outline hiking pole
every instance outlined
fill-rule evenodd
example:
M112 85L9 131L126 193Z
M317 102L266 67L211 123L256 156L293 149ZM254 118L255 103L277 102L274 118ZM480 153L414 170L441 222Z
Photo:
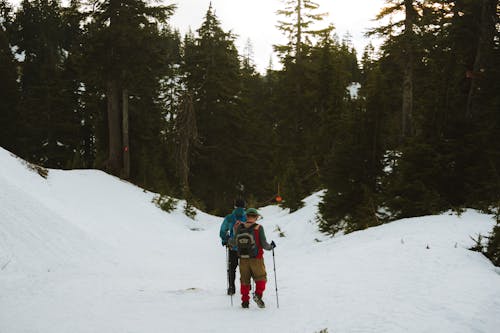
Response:
M229 248L230 247L226 246L226 254L227 272L227 290L229 290L230 284L230 270L229 253ZM231 306L233 306L233 296L231 293L230 298L231 302Z
M272 249L273 261L274 274L275 280L275 287L277 303L277 308L279 308L278 290L277 283L276 271L275 258L274 248Z

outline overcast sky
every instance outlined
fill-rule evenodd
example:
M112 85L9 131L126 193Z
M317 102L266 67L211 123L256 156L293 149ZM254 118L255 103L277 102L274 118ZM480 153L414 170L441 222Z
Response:
M171 21L172 25L184 33L190 28L195 32L200 26L211 1L214 9L225 31L231 30L238 36L237 45L241 52L248 39L252 41L255 63L261 72L268 66L270 58L273 54L272 45L283 42L284 37L276 27L277 22L279 18L276 14L277 9L283 8L283 2L279 0L171 0L179 6ZM332 22L336 28L336 32L341 38L347 31L352 35L353 43L360 55L369 41L363 35L367 28L371 27L375 24L372 20L383 6L385 0L315 0L320 6L319 12L328 12L329 16L323 21L326 25ZM275 68L278 64L274 57L273 61Z

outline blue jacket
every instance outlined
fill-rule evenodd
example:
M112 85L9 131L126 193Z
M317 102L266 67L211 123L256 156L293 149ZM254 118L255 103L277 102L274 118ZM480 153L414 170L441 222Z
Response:
M234 225L238 220L246 223L246 214L244 208L235 208L233 212L225 217L221 225L220 230L220 237L223 245L227 244L228 241L234 239ZM231 249L236 250L238 249L235 246Z

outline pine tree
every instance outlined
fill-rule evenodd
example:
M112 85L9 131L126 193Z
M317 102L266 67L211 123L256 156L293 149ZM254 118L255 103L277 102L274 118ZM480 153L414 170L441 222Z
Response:
M327 13L315 13L319 8L318 4L310 0L282 0L284 4L284 9L278 10L277 14L284 17L286 19L278 22L278 29L282 31L288 39L287 44L283 45L275 45L275 49L286 64L287 59L293 58L296 63L300 64L311 42L311 40L325 31L332 31L332 26L325 29L318 29L314 30L310 28L318 22L323 20Z
M333 234L339 231L350 232L377 225L383 222L379 209L382 205L380 194L380 180L383 174L382 162L385 144L383 140L384 132L384 113L381 109L383 102L383 94L378 88L382 83L377 67L365 61L363 67L366 77L365 84L360 92L362 99L353 101L348 104L348 108L338 116L334 123L335 135L332 146L322 171L322 180L327 191L319 208L320 229L325 232Z
M149 6L145 1L131 0L125 1L110 0L99 2L92 14L92 20L88 28L89 32L89 38L87 46L88 54L88 63L95 64L92 69L93 76L92 81L104 81L107 100L108 147L107 168L113 173L128 178L131 172L130 167L137 161L142 171L151 160L149 155L144 148L137 147L137 159L132 158L134 124L131 122L137 112L137 120L149 121L149 125L154 126L158 125L160 112L155 104L154 99L159 88L159 79L165 72L164 60L165 50L159 30L159 26L165 23L174 10L175 6ZM148 130L152 130L153 136L144 139L159 140L159 127L146 129L143 134ZM138 97L138 108L136 112L135 104L129 101L134 94ZM144 173L141 177L143 181L152 183L153 179L148 179ZM144 110L150 109L152 114L145 118ZM127 118L127 105L130 113ZM139 127L139 131L145 130Z
M197 31L197 37L185 45L185 70L187 74L187 89L192 92L198 132L199 145L197 146L191 161L191 186L194 196L206 202L208 209L212 211L225 211L231 203L238 192L238 185L241 181L240 170L244 161L240 153L243 143L239 136L243 127L242 116L238 108L238 95L240 84L240 67L237 50L234 44L234 35L223 31L219 21L211 6L207 10L203 23Z
M272 101L268 93L270 83L258 73L253 62L253 55L251 42L247 41L244 53L241 58L240 83L240 90L238 94L238 107L242 115L243 126L240 133L243 144L240 148L241 158L248 163L241 163L240 170L240 181L243 188L242 197L252 196L257 203L266 203L276 193L275 172L273 163L276 139L275 132L273 127L274 119L271 105Z
M73 106L66 96L67 86L62 74L65 60L64 45L64 33L61 10L57 1L48 0L24 1L16 14L12 27L12 43L17 46L17 53L24 55L24 59L21 63L21 99L19 107L19 125L20 155L32 161L51 167L61 168L66 166L68 161L72 159L75 146L75 134L79 125L78 120L74 118Z
M486 256L492 261L494 265L500 267L500 222L498 218L498 212L497 215L497 222L489 238L486 252Z
M92 168L95 157L94 137L90 112L85 107L85 102L83 99L85 88L82 74L85 70L82 63L83 55L82 45L84 38L84 31L82 27L85 16L82 10L81 0L71 0L68 7L62 7L61 11L62 29L63 33L62 40L62 46L66 54L62 68L61 75L63 86L65 106L72 114L74 123L79 125L73 128L78 129L72 134L71 139L73 150L73 155L72 159L67 161L66 166L70 168Z
M417 25L420 19L419 11L423 1L419 0L390 0L377 16L378 21L398 13L404 14L404 20L389 24L376 29L371 33L376 33L394 38L397 42L399 46L397 61L403 72L401 84L402 84L401 133L402 142L404 142L405 138L413 136L415 132L414 117L414 92L415 78L414 78L416 58L416 47L418 47L418 37L416 31ZM395 28L401 28L402 32L398 35L393 36L393 32Z
M388 151L396 152L395 165L391 173L384 178L384 193L386 205L396 217L413 216L440 212L451 208L472 207L486 209L495 202L499 188L498 168L499 164L497 140L492 138L498 134L497 113L493 113L492 109L498 109L498 99L493 91L499 85L492 78L496 75L498 48L495 44L495 36L499 32L494 27L496 7L489 1L421 1L412 3L418 15L414 21L413 67L413 115L412 122L413 138L407 139L403 145L397 144L393 133L387 147ZM381 73L386 83L384 93L402 101L403 89L392 82L404 82L404 76L394 70L394 64L400 64L405 55L399 51L405 49L405 36L392 33L394 26L390 25L381 28L388 36L382 48L382 54L379 60ZM389 99L385 103L388 116L390 132L394 133L397 106ZM388 9L385 13L403 8L403 2L392 2L395 6ZM474 64L478 58L482 64L479 70L474 71ZM403 27L403 21L395 24Z
M8 29L10 28L11 20L11 9L5 1L0 1L0 77L3 77L0 81L0 112L0 123L4 124L0 135L0 146L11 151L16 151L18 148L16 140L16 131L18 127L17 109L19 94L19 88L17 82L17 64L12 53L10 45Z
M290 207L298 207L301 203L299 199L291 200L291 198L300 198L318 188L317 165L313 155L308 153L310 147L314 144L311 133L316 132L321 121L314 97L315 92L311 88L315 83L313 74L315 64L311 59L311 54L315 41L323 34L327 34L333 30L332 26L316 30L312 27L321 21L326 14L317 12L319 8L317 4L309 0L284 0L284 8L276 13L284 18L278 25L278 29L284 33L287 39L287 44L274 46L280 57L285 69L278 74L279 85L276 94L278 102L276 104L276 130L279 143L279 149L277 153L277 169L283 174L293 166L294 171L301 180L307 179L307 183L286 177L280 181L291 181L290 184L281 183L282 187L295 191L283 202ZM317 177L310 177L311 173Z

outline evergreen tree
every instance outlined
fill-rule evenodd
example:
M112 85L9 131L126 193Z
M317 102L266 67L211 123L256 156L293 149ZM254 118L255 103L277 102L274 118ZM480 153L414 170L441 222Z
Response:
M17 82L17 63L14 58L11 48L8 29L10 28L11 20L11 9L4 0L0 4L0 77L3 77L0 81L0 112L0 123L4 124L0 135L0 146L11 151L16 151L18 148L16 140L16 131L18 127L17 108L19 93L19 88Z
M92 168L95 157L94 137L90 112L86 109L84 98L85 87L82 74L85 70L82 63L83 55L82 44L84 40L84 31L82 27L85 15L82 11L82 7L81 0L71 0L68 7L61 7L61 14L63 38L62 46L66 54L61 72L61 76L64 86L64 99L67 110L72 112L77 130L73 135L73 155L72 159L67 161L66 166L72 168Z
M87 59L89 66L92 64L89 81L94 82L105 82L105 87L98 83L94 85L106 90L107 105L108 151L106 165L111 172L126 178L130 177L134 164L142 171L146 171L153 155L148 152L145 146L133 146L133 139L150 141L149 147L156 151L160 137L158 124L161 124L160 111L154 100L159 89L159 78L164 76L168 68L166 60L166 44L159 29L173 12L175 6L149 6L145 1L131 0L126 1L108 0L98 2L88 29L89 38L87 44ZM142 137L133 137L135 125L134 120L146 122L137 125ZM140 177L143 184L154 182L144 174L136 174L135 177ZM133 149L137 149L136 158L131 159ZM160 162L155 160L156 165Z
M497 215L497 222L489 238L486 252L486 256L492 261L494 265L500 267L500 222L498 218L498 212Z
M441 2L425 1L413 3L419 14L418 20L414 21L416 41L413 45L413 117L412 125L414 137L406 141L404 145L397 144L394 135L388 142L388 151L398 151L394 169L384 180L384 191L386 206L394 213L394 218L436 213L452 208L463 207L474 207L486 209L495 202L499 188L497 142L492 136L498 135L498 116L490 110L498 109L498 99L493 91L498 85L493 79L498 63L498 47L495 42L498 31L494 26L496 9L492 2L450 1ZM398 50L404 50L404 36L389 33L392 28L385 26L384 31L390 34L383 46L380 61L381 75L386 78L385 93L397 97L402 88L390 82L400 82L405 79L393 68L402 56ZM389 126L395 129L395 108L389 100ZM474 64L478 58L478 54L482 69L474 71ZM395 8L402 8L400 3Z
M312 154L307 153L314 142L311 133L317 131L320 121L319 109L315 107L314 91L310 87L315 84L312 74L315 65L311 59L311 53L315 40L333 30L332 26L322 29L315 30L311 28L323 19L326 13L316 13L320 6L309 0L284 0L284 8L276 12L284 18L278 25L278 29L282 31L287 38L287 44L274 46L280 57L285 69L278 74L279 85L276 91L278 103L276 103L276 130L279 142L277 154L277 168L280 172L277 180L283 188L287 188L289 193L285 197L284 204L288 207L299 207L302 203L296 198L302 198L318 187L317 168L317 162ZM284 176L290 172L285 170L294 170L299 180ZM317 177L311 178L311 174Z
M240 79L240 90L238 94L238 109L241 110L243 126L240 133L243 144L240 148L241 156L247 162L241 164L240 174L244 197L251 196L256 203L266 203L276 193L275 172L273 163L276 140L276 134L273 126L275 122L271 105L272 101L268 93L270 83L257 72L253 62L252 45L248 40L241 62Z
M383 168L382 163L385 144L383 140L385 132L383 124L385 120L383 107L384 101L384 95L379 88L383 85L378 66L365 58L363 64L363 68L365 79L364 85L360 91L361 99L351 101L345 111L340 113L334 122L335 136L331 149L322 171L322 180L327 191L319 208L320 230L333 234L341 230L349 232L377 225L384 222L378 208L381 207L380 184L383 174Z
M190 182L193 194L207 203L207 209L216 212L218 208L225 211L239 191L239 185L242 181L241 166L245 162L240 151L244 145L239 135L245 125L242 121L242 115L238 107L238 95L240 84L240 67L237 50L234 44L234 34L224 32L217 17L210 5L201 26L197 31L198 36L191 42L188 38L185 48L185 70L187 74L187 89L193 93L194 108L198 133L199 144L193 152L190 169L191 173Z
M377 17L380 20L397 13L402 13L404 16L404 20L386 25L376 29L371 33L377 33L394 39L398 45L396 62L403 71L402 82L402 97L401 130L402 143L405 138L413 136L415 132L414 123L414 92L415 78L414 78L416 58L416 54L418 46L417 26L421 18L419 14L423 0L391 0L387 2L387 6L383 8ZM394 28L400 28L402 32L399 34L393 34Z
M17 46L17 53L25 57L21 64L21 100L19 106L19 129L20 155L32 161L51 167L61 168L67 166L67 161L71 160L75 147L75 134L79 125L74 112L74 107L67 98L68 87L62 75L65 61L64 38L64 30L61 9L57 1L47 0L40 0L30 1L24 0L14 19L12 26L12 43Z
M328 155L335 140L337 130L338 122L341 116L349 107L351 103L350 98L347 92L347 86L353 81L354 73L351 71L359 71L356 62L356 68L350 68L352 65L352 56L356 57L345 44L341 44L333 37L329 31L325 31L318 45L312 48L310 60L311 78L311 82L309 86L311 89L311 116L314 116L314 121L313 126L310 126L308 136L311 143L309 150L313 159L321 170L324 163L324 159Z

